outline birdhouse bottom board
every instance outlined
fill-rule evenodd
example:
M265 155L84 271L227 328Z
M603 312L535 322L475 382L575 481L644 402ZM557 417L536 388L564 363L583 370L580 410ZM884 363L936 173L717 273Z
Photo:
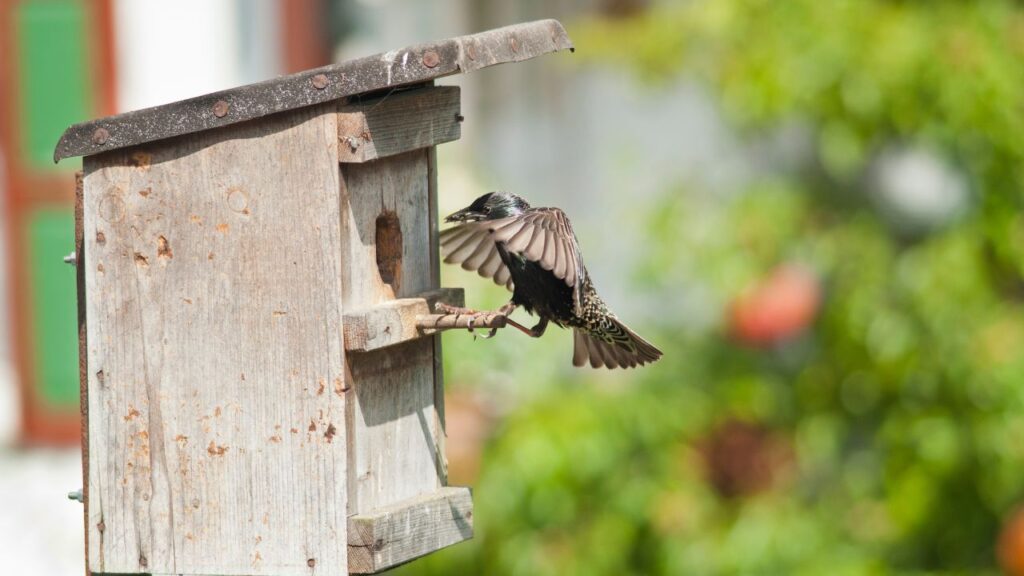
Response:
M458 138L458 89L424 86L375 101L321 104L197 133L85 157L77 252L85 315L83 385L86 396L86 505L88 569L96 573L263 575L370 573L384 569L472 536L472 504L468 489L446 486L439 340L373 320L400 302L426 306L420 296L438 290L435 144Z

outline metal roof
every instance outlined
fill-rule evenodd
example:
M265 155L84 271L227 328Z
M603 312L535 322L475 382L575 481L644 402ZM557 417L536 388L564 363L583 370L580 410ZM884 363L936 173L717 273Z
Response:
M163 105L76 124L66 129L55 149L54 161L76 156L84 156L238 123L267 115L322 103L367 92L423 82L446 76L508 62L516 62L563 49L574 50L564 27L556 20L550 19L508 26L476 34L421 44L372 56L364 57Z

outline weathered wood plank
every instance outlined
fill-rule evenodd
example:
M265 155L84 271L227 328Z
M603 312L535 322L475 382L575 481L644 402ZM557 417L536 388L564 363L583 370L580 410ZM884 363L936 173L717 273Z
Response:
M557 50L574 49L562 24L555 20L541 20L503 27L476 34L417 45L305 71L271 80L196 97L173 103L74 125L63 134L55 152L54 160L75 156L95 154L114 149L221 127L299 108L332 102L342 98L393 87L418 84L449 75L472 71L507 62L519 62ZM218 107L222 114L213 111L220 101L226 106ZM101 128L103 137L96 137Z
M473 537L473 507L470 489L462 487L446 487L432 494L428 494L375 511L370 514L353 516L349 519L348 536L349 572L355 574L365 574L378 572Z
M84 545L84 556L88 567L89 543L89 444L88 384L86 295L85 271L88 261L85 251L84 236L84 173L77 170L75 174L74 235L74 247L76 258L76 277L79 379L80 397L82 468L82 488L83 522L85 538Z
M349 514L362 514L425 493L431 493L440 488L437 424L434 415L434 339L421 338L366 353L346 355L350 386L347 423L349 445ZM395 299L414 296L434 288L432 284L429 228L427 150L420 150L364 164L341 164L342 256L347 265L342 269L343 303L344 310L366 309Z
M435 303L440 302L455 306L464 306L464 291L460 288L445 288L426 292L414 298L396 299L367 309L346 313L344 319L345 346L347 351L366 352L390 346L423 336L417 327L417 317L432 313Z
M442 340L440 334L433 335L434 345L434 415L436 430L436 439L438 454L438 472L442 486L448 484L448 463L446 447L446 436ZM428 149L428 190L431 266L431 286L440 287L440 263L438 195L437 160L436 146Z
M339 142L339 162L360 163L456 140L461 136L460 109L460 88L455 86L440 87L427 87L399 92L353 104L344 105L339 108L338 132Z
M89 429L89 570L96 572L274 576L346 573L346 461L342 305L342 246L340 228L336 106L304 108L254 122L85 159L85 230Z

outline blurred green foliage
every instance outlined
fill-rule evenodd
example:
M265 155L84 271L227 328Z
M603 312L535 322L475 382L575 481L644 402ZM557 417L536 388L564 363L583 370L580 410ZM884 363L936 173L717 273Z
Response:
M1002 521L1024 498L1024 220L1024 5L1007 1L701 0L657 5L630 19L582 22L572 33L588 62L617 63L653 84L687 76L705 84L737 127L753 137L794 120L808 125L815 147L807 167L761 178L741 195L714 196L672 185L635 233L649 235L650 250L639 257L633 278L669 310L680 309L679 294L705 294L722 321L708 329L693 330L683 315L663 314L657 326L639 327L667 352L662 362L633 374L628 387L603 373L583 373L559 387L557 374L546 374L545 389L503 421L487 448L476 492L477 538L401 569L416 574L874 574L996 570L995 547ZM972 182L975 209L926 235L906 236L888 224L866 197L864 171L874 154L895 142L926 146L952 161ZM816 321L804 334L772 348L737 345L726 330L728 299L782 262L810 265L822 280L825 298ZM447 367L450 381L469 381L482 373L463 342L448 342L461 361Z

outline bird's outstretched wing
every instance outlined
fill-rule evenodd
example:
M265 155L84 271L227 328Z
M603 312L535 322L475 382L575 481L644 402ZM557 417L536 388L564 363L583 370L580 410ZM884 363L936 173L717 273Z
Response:
M482 276L493 279L497 283L512 289L511 275L501 259L495 244L502 242L509 253L519 253L528 260L536 263L562 280L574 290L574 302L578 312L581 302L581 291L585 273L577 240L567 217L563 211L557 208L537 208L520 215L501 219L470 222L442 231L440 237L441 250L445 263L460 264L465 270L475 270Z

